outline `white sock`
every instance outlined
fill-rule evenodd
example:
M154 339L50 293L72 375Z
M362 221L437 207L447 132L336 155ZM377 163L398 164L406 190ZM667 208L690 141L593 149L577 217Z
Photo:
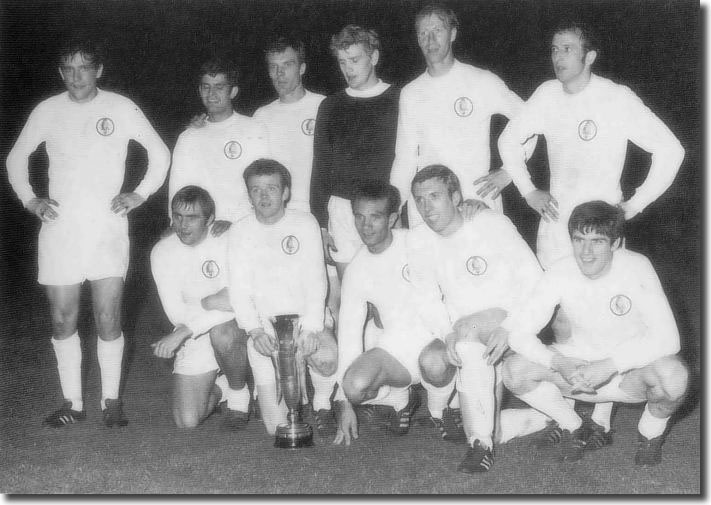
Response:
M308 368L314 390L313 400L312 403L314 411L325 409L326 410L331 410L331 403L330 399L336 383L336 374L326 377L320 374L313 368L310 365Z
M242 388L238 390L231 388L225 375L220 375L216 378L215 383L220 389L222 394L219 402L226 401L228 409L233 410L237 410L243 412L248 412L249 408L250 396L248 387L246 385Z
M391 387L388 385L384 385L379 388L377 393L375 397L362 402L363 405L381 405L385 404L386 398L390 395L391 391Z
M541 430L545 428L550 418L544 414L532 408L509 408L500 411L500 426L501 430L500 437L497 443L505 443L517 437L522 437Z
M98 337L97 340L97 356L100 368L102 393L101 404L102 408L106 408L105 400L110 399L118 399L119 393L124 345L125 340L122 333L117 339L110 341L106 341Z
M539 411L546 414L558 423L561 428L573 431L581 426L582 421L573 408L562 395L559 389L552 382L541 382L534 390L517 396L522 400Z
M444 410L447 406L449 399L453 390L454 390L455 380L453 379L448 385L441 387L437 387L430 384L423 380L421 383L424 388L427 392L427 403L430 414L433 418L442 419Z
M258 400L262 419L267 431L271 435L275 435L277 424L282 424L287 422L287 409L283 401L277 404L276 386L275 382L270 384L258 385L255 387L259 390Z
M57 361L57 365L63 397L72 402L72 409L78 411L82 411L83 407L81 373L82 353L81 346L81 342L77 331L68 338L59 340L53 337L51 339Z
M460 342L455 346L463 366L459 370L457 381L457 388L461 407L464 430L470 443L477 439L485 448L491 448L494 428L495 406L495 371L493 366L487 364L486 360L482 357L486 349L484 344L476 342Z
M614 406L614 402L606 402L604 403L599 403L595 404L591 419L599 425L603 427L605 432L609 432L611 428L611 419L612 411Z
M396 412L398 412L406 407L409 401L409 387L401 388L396 388L391 386L390 389L389 394L385 397L381 403L389 406L393 407Z
M653 416L649 410L649 404L646 404L644 411L638 423L638 430L643 436L649 440L658 437L663 434L664 431L671 416L660 418Z

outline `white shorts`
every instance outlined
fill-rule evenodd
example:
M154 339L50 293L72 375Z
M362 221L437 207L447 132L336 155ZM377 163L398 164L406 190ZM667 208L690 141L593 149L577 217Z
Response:
M334 241L337 252L331 252L331 256L336 263L350 263L357 252L363 244L355 227L353 213L350 201L346 199L335 196L331 196L328 203L328 213L329 217L328 230Z
M45 285L71 285L80 283L86 280L97 280L112 277L125 278L128 266L129 252L128 226L126 217L119 216L112 213L81 213L60 207L57 211L61 214L55 221L42 224L38 241L38 283Z
M421 379L419 364L419 357L425 346L427 346L432 339L428 337L426 342L425 340L413 338L412 334L403 334L389 333L372 325L376 329L372 332L378 331L372 335L373 346L381 349L385 351L397 360L409 373L411 377L411 384L420 383Z
M190 338L184 343L177 353L175 359L173 373L183 375L198 375L219 369L214 353L209 334L204 334L196 339Z

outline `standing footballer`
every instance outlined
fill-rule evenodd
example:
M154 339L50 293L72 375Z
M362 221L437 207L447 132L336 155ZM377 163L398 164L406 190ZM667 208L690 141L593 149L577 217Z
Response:
M105 425L109 427L127 425L119 397L124 341L121 325L121 303L129 256L129 247L127 214L140 205L161 186L167 173L170 156L169 151L138 107L128 98L96 87L104 70L102 56L97 46L89 40L72 40L60 51L59 72L67 90L42 102L34 109L7 159L7 165L10 183L25 207L42 221L38 247L40 284L45 285L50 305L53 333L51 341L55 352L64 402L62 407L47 417L44 422L51 427L60 427L85 419L81 374L82 351L77 326L81 283L90 280L94 315L98 331L97 352L101 375L101 406ZM132 138L147 150L148 167L145 177L133 192L119 193L124 180L127 145ZM37 197L29 182L29 157L42 142L46 144L49 161L49 198Z

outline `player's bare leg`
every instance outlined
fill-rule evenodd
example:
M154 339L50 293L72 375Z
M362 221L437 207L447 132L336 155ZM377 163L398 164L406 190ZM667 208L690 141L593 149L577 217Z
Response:
M172 409L175 423L178 428L195 428L200 424L212 413L219 398L219 389L215 387L216 370L197 375L173 374Z
M102 395L101 400L101 407L104 413L104 421L107 426L125 426L128 422L123 415L119 394L121 378L123 353L125 342L121 327L121 309L124 281L120 276L91 281L91 287L94 317L97 328L98 337L97 342L97 356L100 367Z
M77 330L77 323L81 284L61 286L45 286L49 301L53 335L51 341L55 353L62 392L65 402L71 402L70 406L65 403L63 407L45 419L45 424L54 427L60 427L85 418L83 402L81 372L82 355L81 344Z
M221 399L226 401L227 409L225 421L225 427L229 429L245 429L249 416L249 410L250 394L247 385L247 378L249 374L249 366L247 354L247 344L248 334L240 328L235 321L231 320L211 328L209 335L217 362L224 375L218 378L218 384L222 393Z
M318 336L319 343L317 351L306 358L309 371L314 390L312 403L317 433L323 437L329 437L334 435L336 431L336 423L332 408L331 399L336 382L335 374L338 364L338 354L336 340L332 331L325 328Z
M449 408L450 399L455 392L455 383L456 367L450 363L446 356L446 344L441 340L435 339L422 350L419 357L419 367L423 386L427 393L427 403L431 422L440 432L442 439L453 442L462 442L466 440L461 421L461 412L459 408Z

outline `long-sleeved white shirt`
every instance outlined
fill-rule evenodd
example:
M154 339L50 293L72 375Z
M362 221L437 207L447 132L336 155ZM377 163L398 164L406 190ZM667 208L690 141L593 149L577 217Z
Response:
M230 230L229 266L230 274L230 295L238 324L247 331L264 327L266 320L279 314L299 314L303 331L315 332L323 330L327 280L319 225L311 214L294 209L286 209L286 213L277 223L266 225L259 222L253 213L234 224Z
M653 155L648 177L627 203L634 213L640 212L662 194L672 183L684 158L684 149L669 128L628 88L593 74L587 86L580 92L573 94L566 93L558 80L544 82L534 93L517 116L511 120L500 137L498 143L504 169L509 172L521 194L525 195L536 189L526 168L522 143L533 135L544 135L546 139L551 177L550 192L559 203L561 219L566 220L575 205L592 200L602 200L615 205L622 200L620 181L626 155L628 140Z
M269 157L268 135L265 127L254 119L234 112L228 119L218 122L206 122L203 127L186 129L179 137L174 150L169 186L169 214L171 213L170 202L177 191L186 185L196 185L208 191L214 200L216 207L216 219L234 222L251 213L251 206L243 176L244 169L256 159Z
M341 385L344 374L356 358L366 350L363 338L363 330L367 312L367 302L371 303L377 308L384 330L383 335L401 340L404 335L416 347L422 347L433 338L420 319L410 278L406 242L407 231L395 229L393 233L393 242L386 250L378 254L373 254L365 247L361 248L347 268L342 282L338 330L338 365L337 380Z
M433 77L426 71L401 90L396 147L396 155L391 174L391 182L400 192L403 203L410 197L410 184L416 172L430 164L443 164L452 170L459 178L464 198L478 198L473 181L487 174L490 168L490 128L492 115L501 114L509 118L515 117L523 105L523 101L495 74L455 60L453 67L443 76ZM487 199L487 204L492 208L502 211L500 199L493 200ZM417 215L413 201L407 207ZM531 153L535 147L535 139L530 147Z
M136 104L129 99L115 93L98 89L95 97L87 103L77 103L71 100L67 92L48 98L34 108L7 159L8 178L15 192L24 206L36 196L29 182L28 157L45 141L49 162L49 196L60 204L57 212L81 215L110 215L111 200L120 192L125 177L125 162L128 143L132 138L147 150L148 167L144 178L134 191L145 199L160 188L166 176L170 161L170 152Z
M310 212L310 193L311 173L313 161L313 139L318 108L325 96L306 90L306 94L299 100L293 103L283 103L278 99L258 109L253 117L266 127L269 139L269 148L272 158L280 162L289 170L292 179L291 196L288 207Z
M532 251L508 218L491 210L485 210L476 215L471 222L464 221L460 229L450 236L444 237L434 232L424 223L408 233L408 253L411 279L415 289L419 312L433 335L443 338L452 331L453 324L460 318L489 308L498 307L511 313L521 298L526 296L541 276L541 269Z
M559 260L545 273L531 295L502 325L510 331L509 344L513 350L530 360L550 368L553 352L541 343L536 335L548 322L558 303L571 323L571 337L560 350L570 356L591 361L611 358L620 373L644 366L666 355L674 354L680 350L678 330L670 307L659 280L649 260L642 255L625 249L614 251L611 270L601 278L591 280L583 274L572 256Z
M215 237L209 233L201 243L191 246L182 243L175 233L158 242L151 252L151 269L165 313L173 325L183 324L192 331L192 339L205 333L215 326L234 319L235 315L232 311L207 310L202 307L201 300L205 297L216 293L228 286L229 278L227 267L227 255L228 239L226 235Z

